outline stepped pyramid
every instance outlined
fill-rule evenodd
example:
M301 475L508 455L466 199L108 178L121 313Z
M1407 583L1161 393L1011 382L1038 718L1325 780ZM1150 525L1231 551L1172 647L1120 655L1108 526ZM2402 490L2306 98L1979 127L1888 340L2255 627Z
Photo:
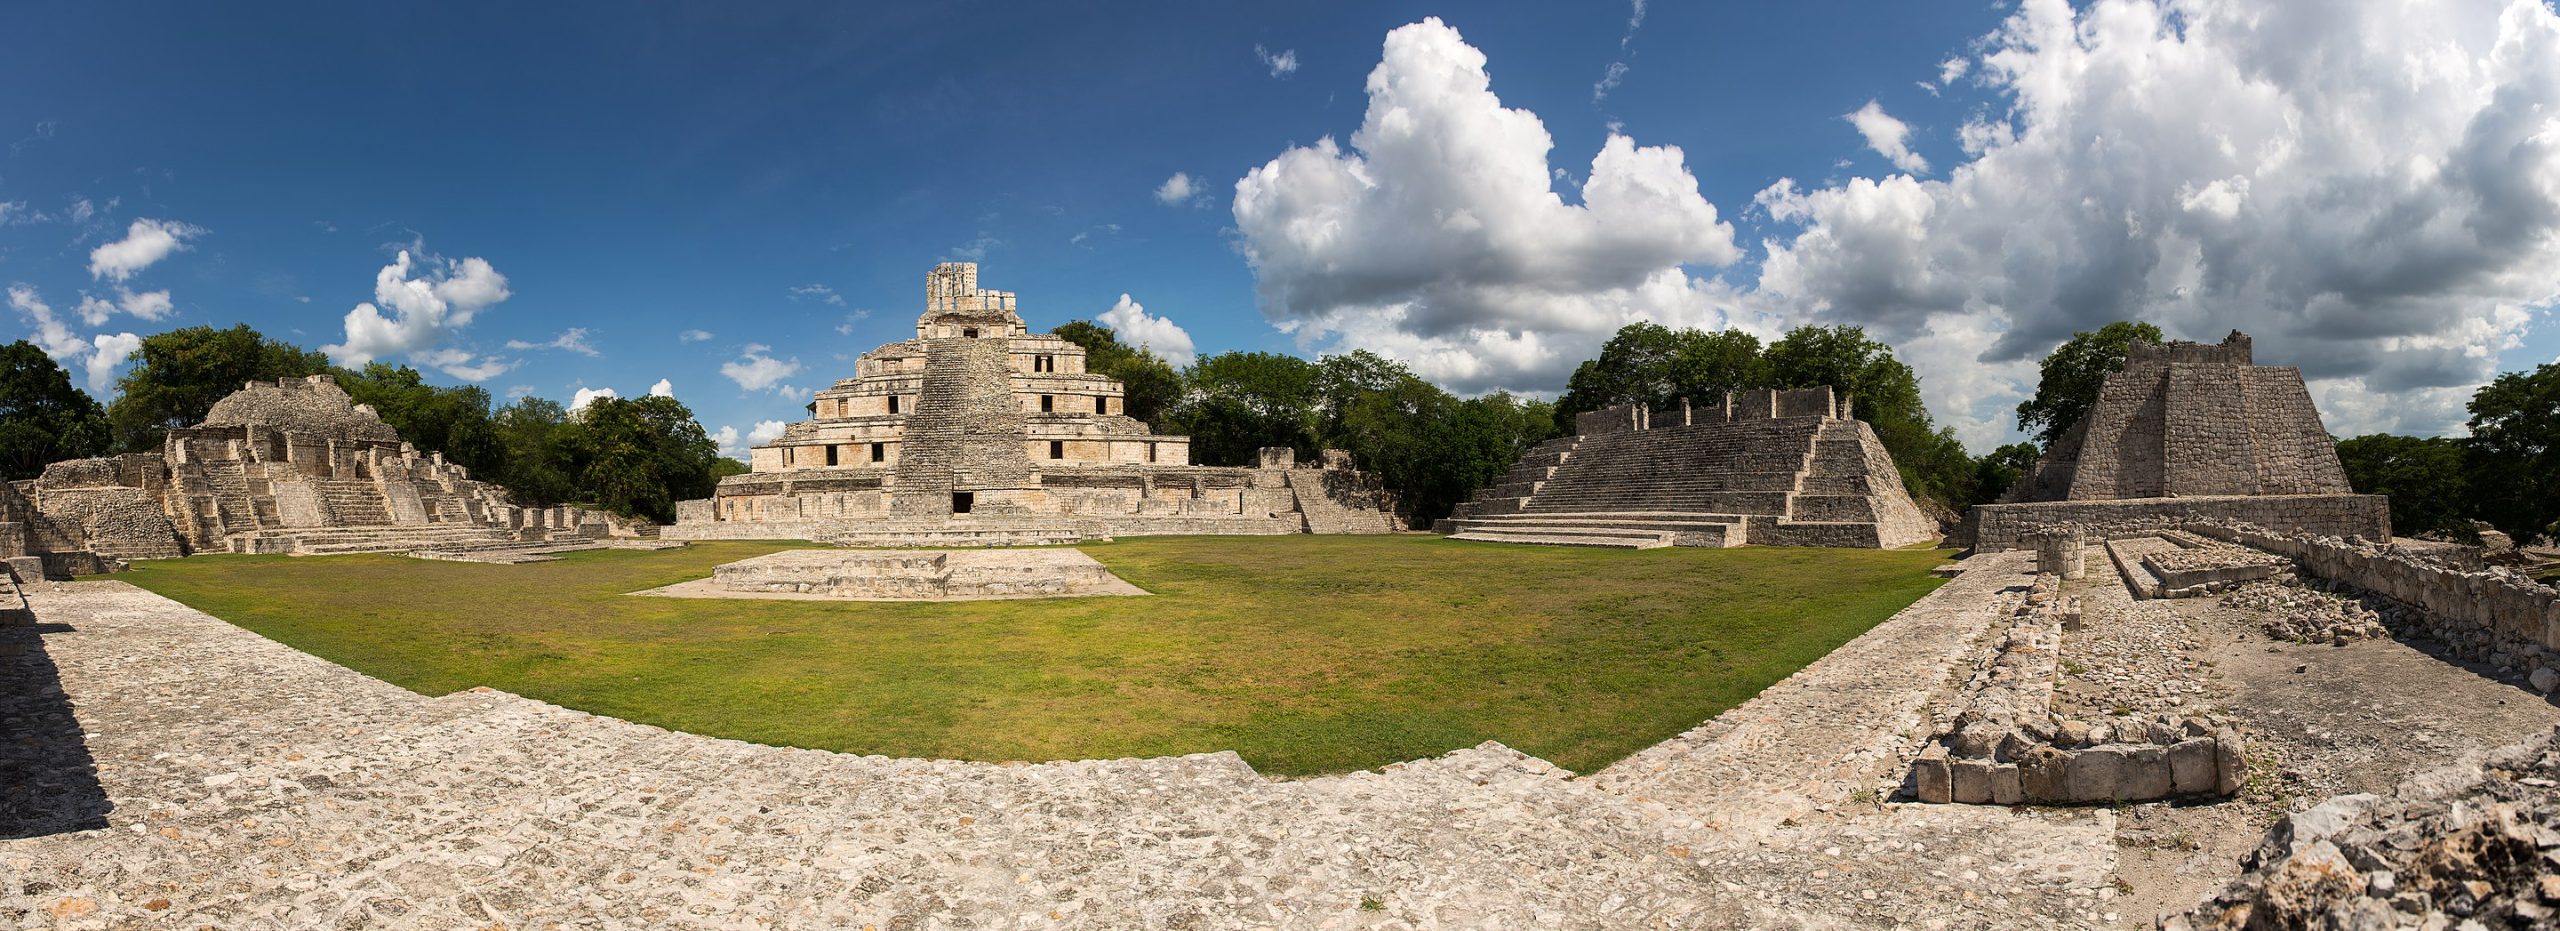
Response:
M1127 412L1125 387L1116 379L1086 369L1086 350L1065 337L1032 331L1011 292L980 288L975 263L941 263L928 274L925 309L916 322L915 338L881 346L855 360L854 374L814 393L806 408L810 417L753 449L750 473L723 478L710 499L678 503L673 539L806 539L860 546L1056 545L1118 534L1387 533L1399 529L1390 495L1344 456L1327 454L1320 468L1299 468L1289 449L1265 450L1258 467L1192 465L1189 437L1160 434Z
M2015 547L2022 536L2043 528L2070 526L2107 535L2161 529L2188 522L2244 522L2281 531L2388 541L2388 501L2383 496L2355 495L2297 367L2255 365L2251 337L2235 330L2219 344L2174 341L2164 344L2132 343L2123 369L2107 377L2089 414L2054 443L1998 504L1975 507L1967 516L1968 534L1979 552Z
M1656 412L1625 405L1579 415L1576 434L1533 448L1503 479L1483 489L1435 528L1457 539L1618 547L1778 545L1893 548L1935 539L1936 525L1913 504L1887 451L1867 424L1850 417L1848 402L1827 388L1729 393L1720 407L1692 407Z

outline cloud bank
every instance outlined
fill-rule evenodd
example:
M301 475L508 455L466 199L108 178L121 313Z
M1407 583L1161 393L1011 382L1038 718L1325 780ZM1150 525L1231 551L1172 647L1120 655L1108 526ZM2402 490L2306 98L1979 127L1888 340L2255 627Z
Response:
M356 368L381 358L402 356L465 381L480 382L512 368L513 363L441 345L470 323L480 311L510 297L506 279L483 258L473 257L457 261L431 258L415 263L409 250L400 250L394 262L377 272L374 302L360 303L344 316L344 342L321 347L336 364Z
M1176 367L1189 366L1196 358L1196 348L1190 335L1182 327L1163 317L1151 315L1127 293L1123 293L1113 307L1098 316L1099 322L1113 329L1122 344L1147 348Z
M1330 137L1283 153L1240 180L1232 207L1265 317L1315 352L1365 348L1407 360L1424 376L1466 393L1495 388L1551 390L1611 332L1634 320L1714 327L1737 321L1732 292L1719 281L1692 278L1683 265L1728 265L1741 257L1732 229L1702 195L1678 147L1640 145L1614 133L1591 160L1579 203L1567 203L1552 190L1551 138L1535 113L1505 107L1491 89L1485 56L1435 17L1388 33L1382 62L1367 77L1368 114L1345 148Z
M2010 433L2010 408L2033 387L2034 361L2069 334L2119 319L2151 319L2181 338L2216 339L2234 327L2254 333L2265 361L2302 366L2336 433L2456 429L2463 403L2560 288L2560 16L2536 0L2350 0L2321 4L2233 0L2025 0L2000 28L1920 78L1982 95L1972 118L1949 130L1903 123L1874 102L1847 117L1863 142L1905 173L1804 186L1778 178L1753 203L1771 223L1752 288L1690 273L1743 256L1674 147L1644 147L1613 133L1595 158L1578 204L1551 190L1550 139L1535 114L1501 106L1481 53L1436 19L1393 30L1368 84L1368 114L1346 148L1330 139L1286 151L1239 182L1233 208L1264 316L1316 352L1365 347L1395 356L1453 390L1558 390L1572 367L1625 321L1770 330L1799 323L1860 323L1918 368L1930 407L1979 451ZM1962 154L1935 180L1913 142L1949 138Z

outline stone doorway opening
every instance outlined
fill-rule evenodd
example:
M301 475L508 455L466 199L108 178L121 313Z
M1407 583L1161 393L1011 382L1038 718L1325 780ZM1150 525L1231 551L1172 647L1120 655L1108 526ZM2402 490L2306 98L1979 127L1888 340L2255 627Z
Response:
M971 513L974 503L974 492L963 492L952 493L952 511L955 515Z

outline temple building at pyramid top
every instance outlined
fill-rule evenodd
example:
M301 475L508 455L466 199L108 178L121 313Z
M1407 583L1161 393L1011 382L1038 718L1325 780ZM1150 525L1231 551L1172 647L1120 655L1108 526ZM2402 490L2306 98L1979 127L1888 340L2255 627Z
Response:
M1188 437L1160 435L1126 413L1124 387L1115 379L1086 371L1084 348L1062 337L1030 331L1011 292L980 289L975 263L943 263L931 271L915 338L879 347L856 360L854 375L814 394L804 420L751 451L751 473L724 479L712 499L681 503L671 539L793 538L876 545L1052 543L1119 534L1214 533L1385 532L1395 528L1385 492L1340 455L1327 454L1324 468L1298 468L1289 449L1267 450L1255 467L1192 466Z

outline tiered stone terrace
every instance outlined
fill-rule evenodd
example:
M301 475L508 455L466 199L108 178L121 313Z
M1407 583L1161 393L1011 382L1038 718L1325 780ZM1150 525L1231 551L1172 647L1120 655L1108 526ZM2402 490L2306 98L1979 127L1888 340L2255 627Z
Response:
M436 454L421 454L365 405L355 404L329 375L254 383L215 403L202 424L170 431L160 452L54 463L41 478L0 497L0 531L0 549L17 540L12 556L87 551L108 559L170 558L198 552L325 554L433 549L446 554L540 543L557 549L572 542L641 534L640 527L601 512L575 508L528 509L514 505L504 488L472 479L466 470ZM47 567L51 575L113 567L93 559L88 564Z
M1551 441L1531 450L1502 480L1482 490L1438 528L1457 539L1611 547L1779 545L1895 547L1932 539L1935 528L1910 499L1888 455L1867 425L1848 416L1847 405L1825 388L1790 392L1759 391L1730 395L1722 407L1649 413L1627 405L1583 415L1578 435Z
M673 539L813 539L860 545L948 546L1070 542L1122 534L1384 533L1399 529L1389 497L1376 480L1331 457L1322 469L1298 469L1286 450L1266 453L1258 468L1191 466L1188 437L1160 435L1125 413L1124 387L1115 379L1086 371L1083 347L1056 335L1031 332L1010 292L979 289L975 263L943 263L931 272L916 338L880 347L856 360L855 375L815 394L806 420L753 451L751 473L723 479L712 499L680 503Z

